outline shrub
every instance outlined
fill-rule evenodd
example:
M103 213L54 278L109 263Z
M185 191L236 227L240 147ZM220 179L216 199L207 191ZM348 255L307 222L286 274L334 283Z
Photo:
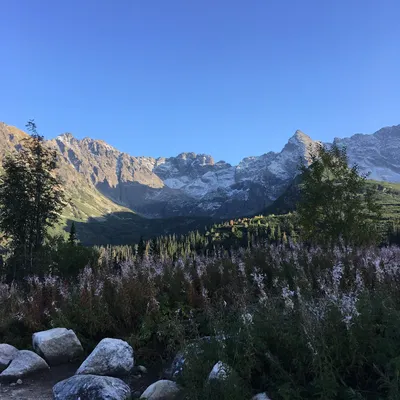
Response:
M104 336L125 337L134 347L138 358L145 362L165 363L180 349L207 336L211 338L202 342L202 348L188 354L183 374L180 378L184 398L227 399L251 398L251 393L266 391L273 400L305 399L399 399L400 347L400 247L340 248L323 249L290 243L280 245L258 245L249 250L241 249L208 257L194 257L175 260L155 257L133 258L122 261L116 271L110 247L102 257L101 267L98 261L87 267L75 278L52 275L31 278L22 283L1 283L0 288L0 340L21 345L29 341L31 332L56 326L73 328L89 350ZM206 384L207 375L218 360L230 366L233 379L216 385Z

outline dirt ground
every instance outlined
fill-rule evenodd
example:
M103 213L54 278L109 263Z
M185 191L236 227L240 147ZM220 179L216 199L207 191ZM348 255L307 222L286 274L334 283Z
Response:
M59 366L54 366L48 371L41 373L22 379L23 383L19 385L12 386L8 383L0 383L0 400L7 400L11 399L20 400L53 400L52 387L58 382L74 375L80 364L66 364ZM147 388L147 386L156 381L158 378L155 374L150 372L139 379L129 378L125 381L130 385L133 394L137 391L141 393Z
M9 383L0 383L0 400L12 399L25 400L49 400L53 399L52 394L52 388L56 383L73 375L78 367L80 365L69 364L52 367L50 371L48 371L33 375L21 380L24 382L20 385L11 386Z

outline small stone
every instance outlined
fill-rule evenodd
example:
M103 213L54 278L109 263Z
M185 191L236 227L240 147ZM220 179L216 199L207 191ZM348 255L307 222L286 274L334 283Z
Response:
M16 383L19 385L20 385L24 382L20 379L18 379Z
M208 377L208 381L217 380L222 381L227 379L231 371L230 367L224 363L220 361L219 360L214 366Z
M12 387L16 386L16 385L15 381L14 383L10 383L11 388Z
M148 370L147 372L147 368L141 365L140 365L136 367L139 372L143 374L147 374Z

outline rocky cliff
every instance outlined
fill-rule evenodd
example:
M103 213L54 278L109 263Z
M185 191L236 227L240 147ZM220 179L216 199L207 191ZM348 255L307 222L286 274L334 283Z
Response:
M309 159L309 152L318 143L302 132L297 130L280 152L268 152L260 156L246 157L236 167L223 161L215 162L210 155L190 153L182 153L175 157L167 158L136 157L118 150L103 141L86 138L79 140L69 133L63 134L47 142L60 153L60 165L59 172L67 184L68 190L80 199L79 205L71 205L75 213L79 213L81 208L85 208L84 215L97 214L130 209L146 217L154 218L178 216L212 216L222 218L229 218L256 213L266 207L282 194L296 175L299 161ZM335 138L334 142L347 147L350 163L358 163L363 172L371 172L372 179L400 182L400 125L382 129L371 135L357 134L349 138L341 139ZM21 130L0 123L0 159L8 152L18 148L19 142L25 135Z

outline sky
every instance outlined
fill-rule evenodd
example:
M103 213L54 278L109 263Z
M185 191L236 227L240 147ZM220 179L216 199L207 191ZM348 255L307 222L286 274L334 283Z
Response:
M78 138L89 137L104 140L122 151L138 156L169 157L188 151L210 154L216 159L236 164L244 157L280 150L298 128L315 139L326 141L359 133L372 133L382 127L400 124L400 0L62 0L0 0L1 15L0 32L0 120L23 129L28 119L35 119L39 132L49 139L67 131Z

